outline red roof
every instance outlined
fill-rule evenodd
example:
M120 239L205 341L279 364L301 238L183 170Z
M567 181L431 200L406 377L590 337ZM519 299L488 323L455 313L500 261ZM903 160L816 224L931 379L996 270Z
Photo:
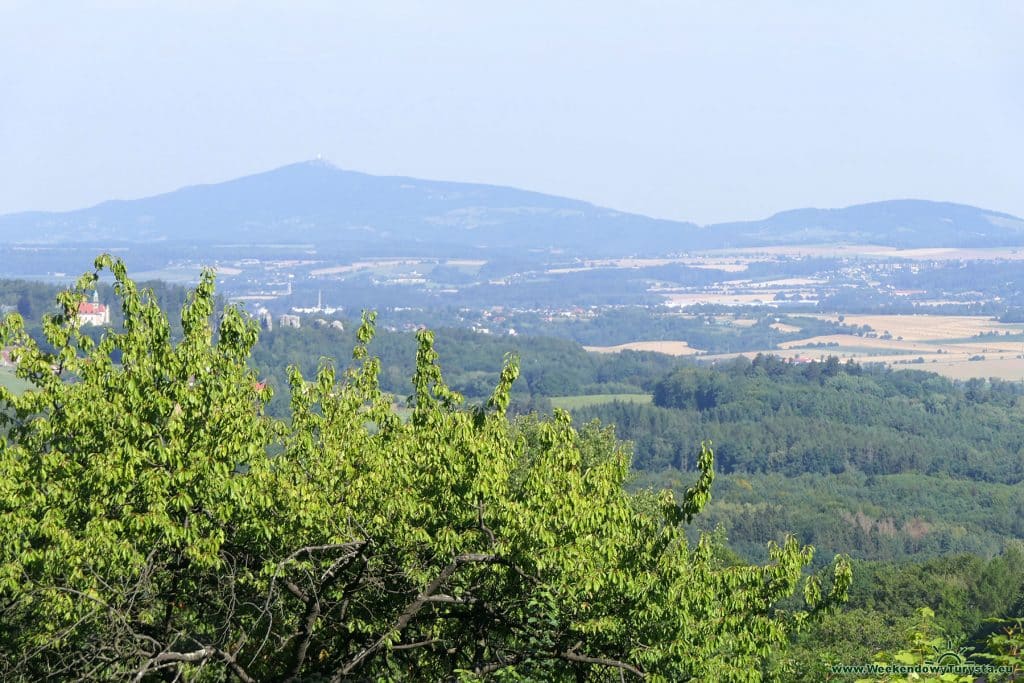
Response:
M106 305L82 301L78 304L78 313L83 314L101 314L106 313L107 309Z

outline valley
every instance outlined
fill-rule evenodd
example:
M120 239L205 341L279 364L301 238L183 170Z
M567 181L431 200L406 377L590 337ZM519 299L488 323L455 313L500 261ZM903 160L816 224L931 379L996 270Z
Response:
M248 240L229 229L151 243L124 229L77 242L61 231L60 245L23 241L0 243L0 309L23 316L33 339L44 340L40 317L56 313L55 296L102 251L123 258L170 316L170 335L185 333L178 315L204 268L214 271L218 311L234 305L261 328L248 361L271 419L284 420L294 409L289 366L301 372L306 389L324 368L348 368L364 311L376 311L376 337L368 349L381 363L376 382L398 423L412 426L418 331L431 328L446 385L473 411L491 398L503 363L517 357L521 376L509 389L507 416L519 426L566 411L583 434L608 424L630 453L629 492L669 489L684 497L697 472L694 446L708 440L715 451L716 494L686 533L693 543L704 533L731 562L768 561L767 547L793 534L820 549L811 569L820 570L836 553L851 556L857 569L851 611L835 619L856 619L876 599L866 581L883 574L891 582L934 580L934 562L965 589L906 595L870 613L890 624L906 624L921 602L940 612L946 628L975 643L986 636L982 617L1012 610L980 577L995 572L1024 588L1024 574L1008 568L1024 539L1021 525L1024 439L1024 257L1011 234L999 248L956 242L950 232L926 247L926 234L954 217L976 229L990 212L930 203L890 204L872 219L872 208L850 207L865 224L827 223L848 238L883 235L895 209L917 208L897 243L817 243L823 233L791 225L777 235L754 225L696 227L628 218L646 236L623 248L612 212L580 208L595 228L590 240L583 229L527 249L515 233L524 214L536 221L530 239L562 229L569 210L556 197L539 199L545 210L459 213L457 192L417 199L442 202L461 219L437 221L434 207L406 206L401 220L420 224L421 238L392 239L386 230L297 230L309 218L274 219ZM804 680L818 680L817 651L829 641L828 622L792 643L791 656L803 662ZM897 636L868 634L828 645L833 659L901 642ZM97 296L116 330L125 320L109 277L99 281ZM10 363L0 370L0 385L18 396L39 390ZM277 181L299 175L338 180L322 167L277 171ZM81 217L72 214L42 221L69 231ZM189 204L170 211L172 195L160 205L171 215L189 216ZM130 204L117 205L118 220L135 222ZM393 215L365 205L360 219ZM473 201L508 197L490 187ZM99 341L103 327L84 326L84 335ZM206 187L203 202L219 196L216 187ZM25 218L0 217L1 229ZM986 611L974 610L972 600L988 600ZM427 237L440 224L445 238ZM84 216L99 221L102 206ZM992 225L1017 226L1002 217Z

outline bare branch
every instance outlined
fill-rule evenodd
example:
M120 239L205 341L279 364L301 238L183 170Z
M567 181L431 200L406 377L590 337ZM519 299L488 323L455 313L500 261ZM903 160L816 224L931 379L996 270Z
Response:
M307 655L308 649L311 644L316 624L320 617L322 609L320 594L329 590L342 574L357 558L361 557L364 550L369 546L365 542L353 547L352 551L338 559L322 574L320 585L315 594L307 597L300 597L307 605L306 610L295 636L296 640L291 663L285 681L289 683L298 679ZM290 581L285 580L285 585L295 594L301 596L305 594Z
M175 652L165 651L151 657L142 668L140 668L133 679L136 683L141 682L150 670L157 669L172 663L194 663L206 660L214 656L218 651L211 646L207 646L191 652Z
M570 661L611 667L629 672L640 678L645 678L646 674L641 670L627 662L611 659L588 656L578 652L575 648L579 645L558 654L559 657Z
M440 639L433 638L427 640L410 643L393 645L391 650L405 650L428 646L442 642Z
M236 661L235 657L227 652L220 650L217 653L222 660L226 662L230 670L244 683L256 683L256 679L249 675L241 665Z
M428 603L428 599L436 593L458 569L461 565L473 563L491 563L496 561L496 556L491 554L475 553L468 553L455 557L450 564L445 567L435 579L428 584L406 608L389 631L373 643L365 648L354 657L331 678L331 683L336 683L355 670L385 645L389 635L403 631L424 606Z
M295 551L281 562L279 566L283 565L292 560L298 559L304 556L310 556L316 553L337 550L347 550L352 552L356 552L366 545L367 541L353 541L339 544L330 544L310 546L303 547Z

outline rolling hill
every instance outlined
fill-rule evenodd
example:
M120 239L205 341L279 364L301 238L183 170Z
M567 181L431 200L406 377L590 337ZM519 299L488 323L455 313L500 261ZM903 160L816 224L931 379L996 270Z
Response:
M218 184L187 187L167 194L130 201L109 201L90 208L62 213L23 213L0 216L0 241L68 243L109 240L133 242L165 240L229 243L403 243L414 251L417 244L524 249L569 249L585 245L586 252L615 253L626 251L655 252L697 226L614 211L575 200L504 187L370 175L339 169L325 162L308 161Z
M560 250L579 255L657 255L689 250L772 245L837 243L874 244L901 247L1017 246L1024 244L1024 219L964 205L917 200L893 200L838 209L801 209L783 212L763 220L704 226L621 212L572 199L498 186L371 175L339 169L325 162L308 161L217 184L193 186L143 199L108 201L89 208L66 212L26 212L0 216L0 242L63 245L107 243L172 242L235 244L283 243L352 244L407 248L482 247L491 249Z
M724 246L736 246L829 243L874 244L901 248L1015 246L1024 245L1024 220L1011 215L959 204L906 199L862 204L840 209L800 209L782 212L764 220L713 225L717 240Z

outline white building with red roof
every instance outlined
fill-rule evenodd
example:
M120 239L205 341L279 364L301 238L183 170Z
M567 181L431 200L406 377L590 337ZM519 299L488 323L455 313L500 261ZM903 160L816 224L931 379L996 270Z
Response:
M79 303L77 317L79 325L105 325L110 323L110 316L109 307L99 302L98 292L94 292L93 298L92 302L83 301Z

